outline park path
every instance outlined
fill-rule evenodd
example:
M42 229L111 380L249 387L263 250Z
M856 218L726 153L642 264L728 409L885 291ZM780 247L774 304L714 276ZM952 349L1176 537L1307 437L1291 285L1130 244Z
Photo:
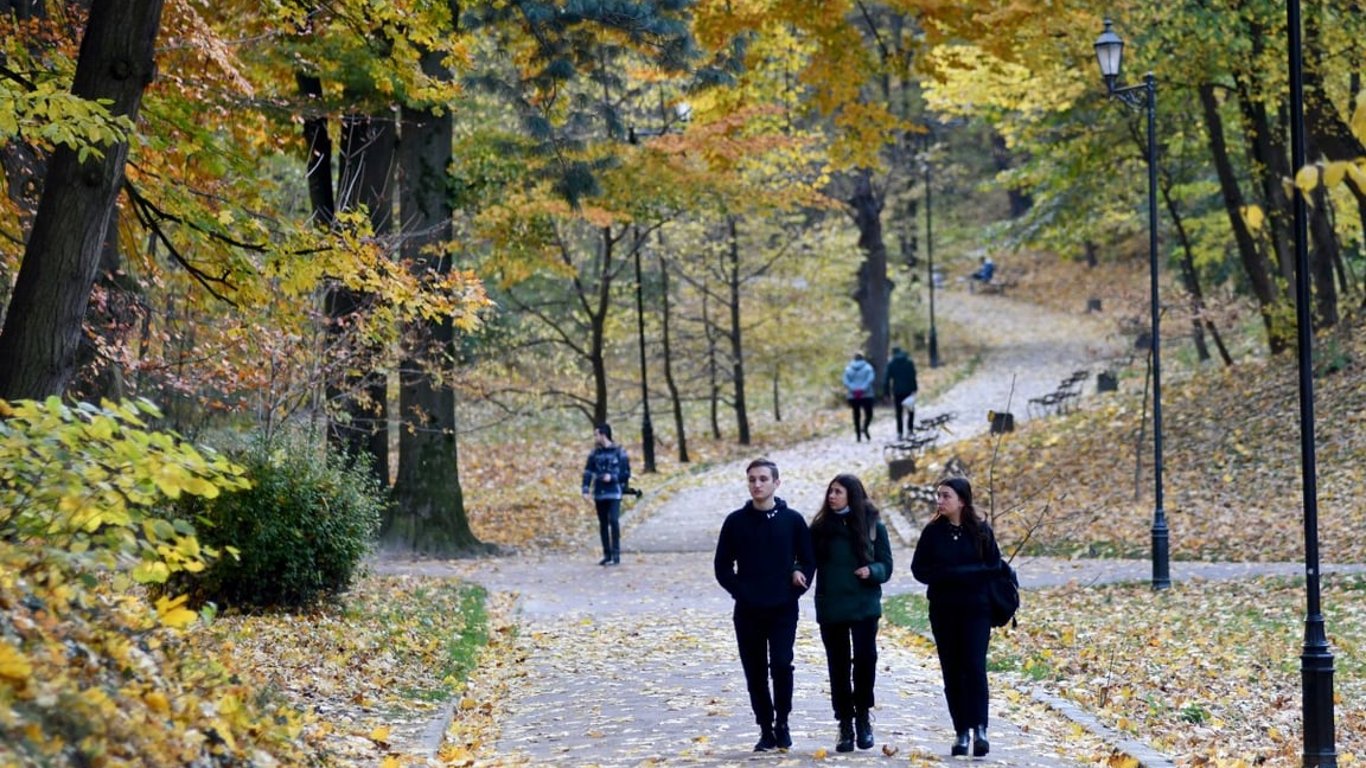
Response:
M756 755L750 751L757 734L749 709L729 619L731 602L711 576L711 557L722 518L746 500L743 461L719 466L687 480L687 487L649 498L626 516L621 567L599 568L594 545L577 554L542 554L453 562L380 562L378 572L457 576L481 583L492 592L516 595L518 616L517 657L524 659L506 699L500 703L499 739L490 765L590 766L868 763L891 755L919 766L946 763L951 736L936 659L922 644L884 640L880 644L875 725L878 746L868 752L836 753L822 648L809 599L803 600L796 651L797 681L792 717L793 749L784 753ZM972 372L945 392L918 405L922 419L954 411L953 435L959 438L986 430L986 411L1011 409L1023 421L1025 399L1051 391L1063 377L1110 354L1103 324L1084 316L1068 316L1008 298L955 291L941 296L940 318L964 327L984 341ZM781 470L780 496L809 517L834 473L885 471L880 447L895 434L892 419L880 408L872 425L873 441L855 444L846 433L769 452ZM1079 765L1077 734L1040 723L1035 702L998 695L992 701L992 753L981 764L1052 768ZM907 572L916 530L909 522L893 518L896 570L885 591L890 594L922 589ZM1028 570L1050 581L1096 578L1093 569L1053 565ZM1136 564L1112 563L1116 577L1131 576Z

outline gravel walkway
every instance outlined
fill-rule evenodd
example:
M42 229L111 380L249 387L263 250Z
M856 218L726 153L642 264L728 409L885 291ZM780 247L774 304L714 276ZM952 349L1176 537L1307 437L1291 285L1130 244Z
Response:
M873 763L895 757L897 764L948 765L951 737L937 664L932 652L912 642L881 641L875 724L878 746L869 752L836 754L823 655L810 600L803 599L797 646L793 750L756 756L749 751L757 735L749 709L729 619L730 601L711 576L711 557L723 515L747 500L742 461L706 472L652 508L648 500L627 519L622 566L598 568L593 545L576 555L543 555L444 563L379 563L378 571L458 576L480 582L492 591L516 593L520 612L518 650L525 661L504 711L493 765L600 766ZM987 409L1005 410L1014 377L1013 412L1023 421L1026 399L1052 390L1061 378L1108 355L1101 324L1081 316L1066 316L1006 298L950 292L940 301L942 316L992 339L974 372L942 396L920 405L918 417L956 411L955 436L984 431ZM996 692L992 702L992 753L978 764L1053 767L1079 765L1079 756L1107 749L1099 740L1044 713L1033 699ZM846 435L771 452L781 471L779 496L810 517L829 479L838 471L885 472L880 448L895 432L885 408L874 417L872 442L856 443ZM1148 578L1147 563L1126 561L1062 561L1020 560L1025 586ZM907 572L916 527L897 520L896 570L885 591L892 594L922 589ZM1174 563L1172 577L1235 577L1282 566L1231 566ZM1165 765L1160 755L1142 754L1143 765Z

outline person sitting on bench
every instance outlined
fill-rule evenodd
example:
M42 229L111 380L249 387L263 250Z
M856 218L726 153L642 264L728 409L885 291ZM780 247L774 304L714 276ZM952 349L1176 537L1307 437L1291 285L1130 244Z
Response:
M985 284L990 283L994 274L995 269L995 265L992 259L985 255L981 257L981 263L977 271L973 272L970 276L971 279Z

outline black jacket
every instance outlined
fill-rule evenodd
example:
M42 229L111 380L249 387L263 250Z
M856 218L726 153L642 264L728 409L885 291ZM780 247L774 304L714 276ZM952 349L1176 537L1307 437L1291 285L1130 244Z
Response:
M774 510L761 511L754 508L752 502L729 514L722 525L714 560L714 570L717 581L735 600L738 607L774 607L797 601L805 590L792 585L792 572L799 570L805 575L808 585L812 581L815 561L809 529L803 516L790 509L782 499L777 499Z
M893 355L892 360L888 363L884 386L884 394L894 394L898 400L904 399L907 395L918 392L917 373L913 362L906 354Z
M618 445L612 444L605 447L595 447L588 457L582 477L582 492L586 494L592 490L594 499L621 499L631 477L629 458L625 450ZM611 480L604 480L603 476L610 476Z
M990 526L983 522L979 524L984 537L983 556L979 556L977 545L968 535L953 536L953 528L944 517L937 517L924 527L912 557L911 571L915 579L928 585L927 596L932 610L988 610L985 585L1000 565L1001 555Z

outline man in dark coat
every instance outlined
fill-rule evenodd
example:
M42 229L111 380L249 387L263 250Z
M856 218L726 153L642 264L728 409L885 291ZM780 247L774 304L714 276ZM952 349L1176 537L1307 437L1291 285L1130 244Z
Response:
M887 367L887 373L884 384L884 395L890 394L893 398L895 406L898 439L902 439L906 433L914 431L914 399L908 405L904 404L907 398L918 393L918 387L915 364L900 347L893 347L893 356ZM903 410L909 414L903 431Z
M595 447L588 457L582 477L582 492L585 499L591 499L595 504L600 526L600 536L604 554L598 565L616 565L620 563L620 530L619 517L622 498L631 476L629 458L624 449L612 441L612 427L606 423L596 425L594 435Z
M734 599L733 622L751 705L762 734L753 751L792 747L788 717L792 707L794 646L798 614L798 599L811 583L815 561L810 532L803 516L774 495L780 483L776 465L765 458L751 462L746 471L751 502L728 515L721 528L714 560L715 578Z

